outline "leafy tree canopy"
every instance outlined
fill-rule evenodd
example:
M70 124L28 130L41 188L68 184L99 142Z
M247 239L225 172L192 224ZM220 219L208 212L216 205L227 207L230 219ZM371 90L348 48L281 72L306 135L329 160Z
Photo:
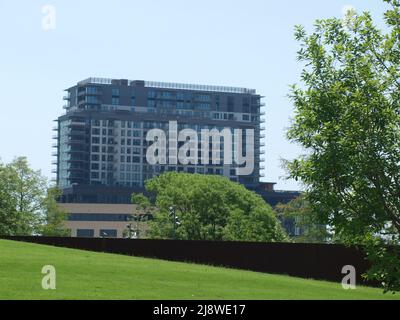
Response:
M5 235L31 235L35 234L58 235L63 235L67 234L66 230L63 228L62 223L65 218L65 213L60 210L57 205L56 200L60 194L59 190L55 188L51 188L46 178L41 175L40 171L35 171L29 167L27 159L23 157L19 157L9 164L4 165L0 163L0 234Z
M274 209L274 210L283 223L288 223L300 231L300 235L292 234L290 236L292 241L300 243L326 243L333 242L332 235L329 231L328 226L319 224L318 218L304 195L301 195L286 204L279 203Z
M170 172L149 180L146 184L147 191L156 195L155 204L158 210L151 224L150 236L154 238L173 238L174 230L174 223L173 218L170 214L171 209L175 211L177 217L176 230L176 238L187 240L230 240L253 241L286 241L286 236L271 207L265 203L261 197L238 184L232 182L226 178L218 176L178 173Z
M391 7L385 14L386 28L384 33L375 26L369 13L358 14L352 10L344 20L337 19L317 20L313 34L309 34L301 27L297 27L295 35L300 44L298 58L305 66L301 76L302 86L293 86L291 95L295 108L295 116L288 134L289 139L298 143L308 152L300 158L286 163L291 177L303 182L312 208L317 214L321 223L331 225L336 235L348 243L364 244L368 255L379 268L372 269L368 277L382 282L387 290L400 289L400 262L397 250L387 249L386 244L399 244L400 220L400 17L400 2L396 0L385 0ZM392 261L385 264L381 261Z

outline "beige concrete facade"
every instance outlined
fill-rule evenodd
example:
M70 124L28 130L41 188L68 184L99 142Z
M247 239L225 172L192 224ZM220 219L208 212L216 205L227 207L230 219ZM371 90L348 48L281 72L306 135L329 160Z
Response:
M82 233L92 233L94 237L113 237L122 238L123 236L124 230L127 230L127 225L132 223L132 227L140 230L139 237L144 236L147 230L147 223L131 221L126 220L127 215L142 214L135 204L92 204L70 203L61 203L58 205L70 215L75 216L72 220L67 220L65 223L65 227L71 230L71 236L73 237L82 236ZM117 221L94 221L101 217L97 220L102 220L105 215L107 215L107 219L115 220ZM84 218L89 218L85 222Z

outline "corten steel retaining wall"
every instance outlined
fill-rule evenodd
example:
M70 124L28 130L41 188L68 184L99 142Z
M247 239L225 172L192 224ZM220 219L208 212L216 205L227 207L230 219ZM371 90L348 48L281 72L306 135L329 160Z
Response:
M357 284L362 284L375 286L378 284L364 281L361 276L370 266L361 250L340 245L315 244L273 243L239 242L185 241L163 240L136 240L120 239L86 238L41 237L19 236L15 237L0 237L5 239L87 250L169 260L206 264L276 274L285 274L293 276L341 282L344 276L341 272L344 265L351 265L356 268Z

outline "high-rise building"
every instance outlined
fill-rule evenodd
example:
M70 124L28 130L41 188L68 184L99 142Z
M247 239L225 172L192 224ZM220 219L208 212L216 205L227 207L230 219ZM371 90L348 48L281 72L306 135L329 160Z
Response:
M64 190L61 202L74 203L129 203L131 193L143 189L145 181L164 172L171 171L194 173L223 175L234 181L241 183L250 189L255 189L259 184L263 143L262 106L261 97L254 89L200 85L168 83L136 80L89 78L66 90L65 101L66 113L57 119L57 126L53 129L59 133L53 137L58 140L54 146L57 150L54 154L57 158L55 171L58 186ZM250 174L238 175L238 165L234 161L230 164L208 162L204 163L200 162L186 164L170 162L152 165L146 157L147 150L153 142L146 140L148 131L154 128L164 130L167 136L171 126L176 124L178 132L184 129L194 129L200 136L202 131L216 129L220 131L227 128L233 133L240 131L243 135L242 146L244 154L247 141L243 136L247 129L254 129L254 168ZM219 148L223 152L226 141L222 138ZM180 140L175 147L180 148L185 142ZM167 161L171 150L178 152L172 148L167 151Z

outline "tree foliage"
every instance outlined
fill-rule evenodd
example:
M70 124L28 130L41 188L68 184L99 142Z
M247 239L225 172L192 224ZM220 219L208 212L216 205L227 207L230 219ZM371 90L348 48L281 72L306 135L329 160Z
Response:
M187 240L230 240L253 241L285 241L287 238L278 220L275 216L271 207L265 203L261 197L224 177L207 175L176 173L167 173L146 182L146 190L156 195L155 204L157 208L154 221L150 222L151 227L150 234L152 238L173 238L174 222L170 212L171 206L175 211L178 221L176 225L176 238Z
M0 234L5 235L25 235L42 234L61 235L66 233L61 224L65 217L63 212L57 207L56 200L60 191L54 188L50 188L46 178L41 175L40 171L36 171L30 168L27 159L23 157L19 157L9 164L0 164Z
M306 200L304 195L301 195L285 204L279 203L274 209L277 215L284 223L286 221L294 226L293 227L300 230L300 235L289 235L292 241L300 243L326 243L332 241L332 235L326 225L321 225L318 220L318 218L307 200Z
M56 187L51 187L47 189L47 193L42 210L43 216L41 226L39 229L39 233L44 236L70 236L70 231L64 227L64 223L67 218L67 212L66 212L58 206L57 199L62 195L62 191Z
M385 250L387 244L399 244L400 220L400 17L399 0L385 0L391 5L385 16L387 32L383 32L375 26L369 13L358 15L351 11L344 21L337 19L320 20L316 22L314 32L308 35L302 26L296 28L296 39L301 43L297 58L306 65L301 75L302 87L293 86L291 96L295 106L295 117L287 136L296 142L307 150L307 154L287 164L291 177L303 182L307 191L307 197L320 222L332 226L336 235L348 243L360 243L365 245L366 252L375 263L375 268L368 274L369 278L381 280L387 290L400 289L398 249ZM382 257L377 269L376 256Z

